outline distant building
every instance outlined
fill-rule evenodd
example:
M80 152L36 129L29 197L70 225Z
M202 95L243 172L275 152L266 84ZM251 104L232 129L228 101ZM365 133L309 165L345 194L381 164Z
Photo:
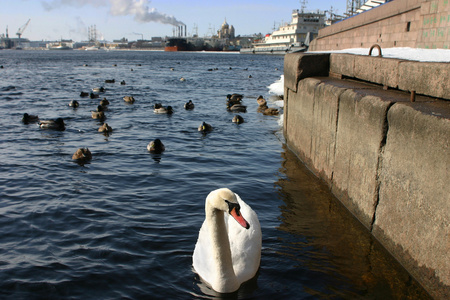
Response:
M2 35L0 38L0 49L21 49L27 47L29 47L28 46L30 42L28 39L22 38L10 38L6 36Z
M218 32L218 38L221 39L234 39L235 37L235 30L233 26L228 24L225 19L224 23L222 24L221 28Z

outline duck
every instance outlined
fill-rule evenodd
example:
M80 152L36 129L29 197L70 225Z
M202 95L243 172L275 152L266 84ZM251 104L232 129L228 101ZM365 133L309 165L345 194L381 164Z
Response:
M106 123L104 123L100 128L99 126L98 132L109 133L113 131L112 127L111 127Z
M89 94L90 99L94 99L99 98L99 95L92 92Z
M261 95L257 98L257 102L259 106L267 106L267 101L264 99L262 95Z
M135 100L133 96L124 96L123 99L125 102L132 104L136 101Z
M84 91L80 92L80 97L88 97L89 95L89 93L87 92L82 92Z
M233 123L235 123L239 124L244 123L244 119L243 117L239 115L235 115L232 120Z
M181 77L180 80L182 82L186 81L187 80L183 77Z
M105 89L102 87L95 87L97 88L92 88L92 91L96 93L101 93L105 92Z
M165 151L165 147L163 143L162 143L160 139L156 139L152 141L147 145L147 150L152 153L159 154Z
M106 119L106 117L104 113L103 108L101 105L98 105L96 111L91 111L91 115L93 119L98 119L102 120Z
M235 104L233 105L229 104L227 108L229 111L234 112L246 112L247 107L245 105L239 104Z
M80 148L73 154L72 159L74 160L83 161L87 161L92 159L92 155L89 149L87 148Z
M265 115L277 115L279 114L279 110L275 108L266 108L262 113Z
M173 112L173 110L171 106L167 106L167 107L162 106L154 109L154 113L161 114L172 114Z
M123 80L119 83L122 85L126 85L126 84L125 80Z
M264 113L265 110L269 108L268 107L267 105L261 105L263 106L258 106L257 111L257 112Z
M100 105L103 107L105 107L110 104L108 100L105 98L104 98L100 101Z
M27 113L24 113L23 115L22 122L25 124L34 123L39 121L39 117L36 115L31 115Z
M43 129L51 129L63 131L65 130L65 126L64 122L62 118L58 118L54 120L40 120L39 123L39 127Z
M238 94L228 94L227 97L227 105L231 105L229 106L236 104L240 104L242 102L243 96L244 95Z
M185 103L184 107L186 110L190 110L194 109L194 102L193 104L192 100L189 100L189 101Z
M79 105L78 101L74 100L73 100L67 105L70 107L76 108L80 106Z
M108 79L104 81L106 82L104 83L115 83L115 79Z
M239 101L243 99L244 96L241 94L234 93L232 94L228 94L227 97L228 100L239 100Z
M238 195L227 188L221 188L208 193L205 204L205 219L200 229L198 237L193 254L193 267L196 273L215 291L221 293L231 293L238 290L241 284L255 277L260 265L261 256L262 238L261 228L257 214Z
M203 123L198 127L198 131L202 132L204 133L209 132L213 130L213 127L209 124L205 122L201 122Z

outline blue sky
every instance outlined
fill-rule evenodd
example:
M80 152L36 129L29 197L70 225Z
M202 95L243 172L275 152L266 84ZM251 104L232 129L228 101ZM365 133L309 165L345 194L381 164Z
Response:
M282 22L290 22L292 9L300 9L301 5L299 0L232 0L216 1L194 0L78 0L0 0L0 34L4 34L7 26L11 37L16 37L16 31L30 19L30 23L23 33L23 37L32 40L49 40L70 39L77 41L87 40L87 26L95 25L98 31L104 39L110 41L124 37L130 40L141 39L142 35L146 39L156 36L170 36L173 32L173 27L170 23L186 23L188 35L193 34L195 26L199 36L209 35L219 29L226 18L227 23L235 27L236 35L243 35L257 33L269 33ZM345 0L334 1L330 0L310 0L306 5L306 11L329 10L333 6L334 13L345 14L346 4Z

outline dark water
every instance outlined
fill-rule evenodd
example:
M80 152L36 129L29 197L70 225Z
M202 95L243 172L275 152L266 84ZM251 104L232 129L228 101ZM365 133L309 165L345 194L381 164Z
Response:
M277 117L262 115L256 112L258 95L269 96L269 85L279 79L283 71L283 58L278 56L252 56L218 53L0 51L0 118L2 131L0 141L0 299L190 299L219 297L202 283L192 269L192 253L204 215L204 199L211 190L226 186L238 194L258 213L263 232L262 262L258 277L228 298L284 299L428 299L427 293L368 235L366 230L331 196L327 188L304 168L284 146ZM97 132L100 122L92 119L90 111L95 109L99 101L78 97L79 93L102 85L108 90L102 96L110 101L106 122L115 130L109 137ZM243 115L247 123L239 125L230 122L234 114L226 112L225 95L235 92L244 94L248 112ZM36 124L23 125L20 120L24 112L38 115L42 119L63 117L67 129L62 132L39 129ZM93 155L92 161L84 165L72 161L72 155L78 147L89 147ZM149 154L145 146L155 138L160 138L167 147L162 155ZM175 113L171 116L153 114L152 106L157 102L174 107ZM203 120L212 124L215 130L205 136L196 130ZM197 105L193 111L184 111L183 104L190 99ZM132 94L136 100L134 105L125 104L121 97ZM76 111L67 105L74 98L81 103ZM116 84L105 84L103 80L115 78Z

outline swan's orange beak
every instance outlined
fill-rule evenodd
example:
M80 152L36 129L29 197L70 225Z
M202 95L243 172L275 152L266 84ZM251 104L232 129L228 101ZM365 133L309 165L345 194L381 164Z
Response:
M237 207L233 207L231 211L230 210L230 215L243 227L247 229L251 228L250 227L249 223L245 220L238 209L235 208Z

